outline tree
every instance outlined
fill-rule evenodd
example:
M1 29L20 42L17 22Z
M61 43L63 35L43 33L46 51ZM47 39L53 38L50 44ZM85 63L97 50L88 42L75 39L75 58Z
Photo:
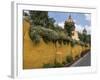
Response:
M48 13L47 11L29 11L30 18L32 22L32 25L37 26L39 25L43 27L50 28L54 28L54 24L55 22L54 18L49 18Z
M36 26L39 25L46 27L48 22L48 12L46 11L29 11L30 18L32 21L32 25Z
M27 13L23 11L23 16L28 16L28 14Z
M78 32L78 34L80 41L83 41L83 38L82 33Z
M85 43L91 44L91 35L90 34L78 33L80 41L81 41Z
M90 44L91 46L91 35L89 35L91 34L87 35L86 39L86 43Z
M55 21L54 18L48 18L48 20L47 27L51 29L54 29L55 26L54 25Z

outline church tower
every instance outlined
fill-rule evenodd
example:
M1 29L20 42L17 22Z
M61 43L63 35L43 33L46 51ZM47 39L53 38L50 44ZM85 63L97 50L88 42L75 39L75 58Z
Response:
M75 24L70 14L68 18L65 22L65 24L68 24L68 26L72 26L72 31L76 30L75 29ZM65 28L65 27L64 26L64 28Z
M78 33L79 32L75 31L75 23L72 18L70 14L68 18L65 22L65 24L64 28L66 31L68 35L69 36L73 39L75 40L79 40Z
M87 30L84 28L83 30L83 34L87 34Z
M73 23L75 22L73 20L70 14L68 18L66 21L66 22Z

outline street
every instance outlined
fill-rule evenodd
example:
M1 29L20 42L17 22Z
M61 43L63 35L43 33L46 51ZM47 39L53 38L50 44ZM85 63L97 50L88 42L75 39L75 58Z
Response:
M91 55L89 51L88 53L81 58L77 61L71 65L71 67L75 67L84 66L90 66L91 64Z

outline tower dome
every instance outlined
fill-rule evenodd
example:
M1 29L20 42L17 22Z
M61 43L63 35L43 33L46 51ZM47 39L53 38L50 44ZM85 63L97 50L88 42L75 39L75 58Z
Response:
M66 22L70 23L68 22L74 23L73 19L72 18L70 14L68 18L66 21Z
M83 32L85 34L87 34L87 31L84 27Z

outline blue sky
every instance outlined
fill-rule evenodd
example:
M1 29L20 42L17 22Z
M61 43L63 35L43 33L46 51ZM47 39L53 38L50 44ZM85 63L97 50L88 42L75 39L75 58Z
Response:
M71 15L74 21L76 26L76 30L82 32L83 29L86 28L89 34L90 33L91 33L90 29L91 25L91 14L87 13L79 13L65 12L48 12L49 17L51 17L55 19L56 20L55 24L56 23L61 26L63 27L64 25L65 20L67 20L69 15Z

